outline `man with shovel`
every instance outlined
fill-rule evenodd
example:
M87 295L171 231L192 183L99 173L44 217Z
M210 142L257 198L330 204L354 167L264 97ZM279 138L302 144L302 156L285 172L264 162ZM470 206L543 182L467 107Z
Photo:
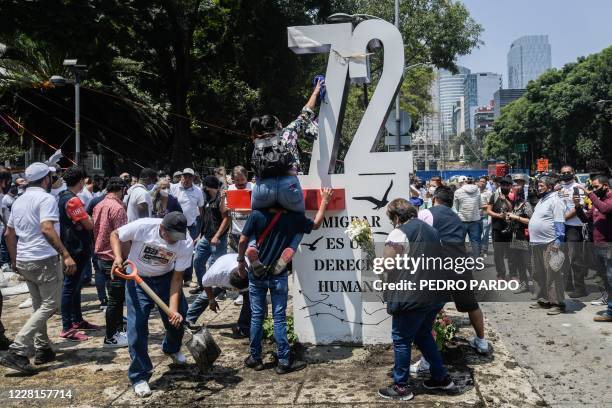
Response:
M171 212L162 219L150 218L139 219L121 227L111 233L111 247L114 255L113 268L123 269L125 255L136 267L141 278L164 303L168 305L171 313L170 318L160 309L160 313L166 332L162 345L163 352L172 358L175 364L184 365L187 361L180 349L184 332L183 319L187 311L187 303L182 292L183 272L190 266L193 249L193 243L187 232L187 220L181 212ZM131 362L127 373L136 394L141 397L149 396L151 392L148 381L152 375L153 366L148 353L148 322L150 313L155 303L142 287L133 280L128 280L126 284L127 334Z

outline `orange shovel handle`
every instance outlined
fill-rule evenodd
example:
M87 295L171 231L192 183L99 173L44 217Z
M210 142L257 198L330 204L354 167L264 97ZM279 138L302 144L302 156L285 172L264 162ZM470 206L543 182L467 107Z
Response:
M131 260L125 260L123 268L115 267L112 272L113 275L125 280L134 280L138 284L142 283L142 278L138 275L138 271L136 266ZM124 267L127 265L131 266L133 272L127 274L123 272L128 268Z

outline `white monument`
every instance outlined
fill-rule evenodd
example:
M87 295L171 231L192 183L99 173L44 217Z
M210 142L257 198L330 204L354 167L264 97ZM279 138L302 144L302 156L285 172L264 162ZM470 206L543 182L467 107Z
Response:
M322 186L345 190L346 209L328 212L323 227L304 238L294 259L293 296L295 330L301 342L316 344L339 342L366 344L390 342L390 319L380 293L373 290L370 283L374 276L362 276L363 262L361 252L345 233L352 217L366 219L372 227L376 242L382 242L392 227L386 215L386 205L393 198L409 196L409 175L413 168L412 152L374 152L379 131L383 126L401 82L404 69L404 47L401 35L395 26L383 20L367 20L354 27L349 23L294 27L288 27L288 45L296 54L329 53L326 75L327 96L319 111L319 136L314 145L308 174L299 177L303 189L318 189ZM332 174L339 138L337 124L341 123L347 76L354 83L370 82L367 52L367 46L384 46L384 61L383 72L344 160L344 174Z

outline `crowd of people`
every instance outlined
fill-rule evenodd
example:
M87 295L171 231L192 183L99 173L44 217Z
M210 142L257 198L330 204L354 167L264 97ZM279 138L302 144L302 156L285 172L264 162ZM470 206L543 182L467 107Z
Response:
M609 218L612 214L609 167L605 162L595 159L589 163L589 178L585 186L579 182L571 165L563 165L558 174L540 173L533 177L523 174L517 174L494 177L483 176L476 180L472 177L460 176L455 183L447 183L452 196L452 207L463 226L465 240L470 242L472 256L488 257L490 242L498 279L518 281L517 294L531 292L536 301L531 307L535 309L546 309L547 314L556 315L564 312L566 295L574 300L589 296L585 282L589 270L593 270L595 281L600 287L600 296L592 301L593 305L609 306L605 312L594 317L596 322L608 322L612 320L612 306L609 302L610 256L607 251L612 233L612 225ZM435 205L436 190L445 183L435 175L430 181L413 180L411 202L419 208L419 218L431 223L431 210Z
M152 394L148 382L154 369L148 353L148 322L155 302L147 292L133 280L125 281L114 273L132 268L171 311L160 314L166 332L161 349L179 366L187 362L181 346L185 323L194 324L205 310L219 311L217 300L230 290L239 292L240 315L231 332L235 338L250 338L250 348L244 364L255 371L264 369L261 343L269 293L278 361L275 371L280 375L305 368L306 363L292 355L287 337L288 270L302 237L321 227L333 190L321 189L322 202L313 220L306 216L303 194L297 175L300 170L298 138L316 138L317 127L314 110L324 91L324 80L317 80L316 87L296 120L284 127L272 114L254 118L250 123L255 146L251 164L257 176L251 180L245 167L237 165L227 177L223 168L202 178L190 167L169 175L144 167L136 177L127 173L107 178L90 178L77 166L59 170L39 161L26 167L24 178L14 179L9 169L0 168L4 262L27 282L33 313L10 341L0 321L0 350L8 350L0 364L31 376L38 372L34 366L51 362L57 357L47 332L47 321L59 310L61 317L60 338L77 342L90 340L90 332L104 329L83 318L81 292L93 279L101 309L105 314L103 348L128 347L130 356L128 376L136 395L144 397ZM595 268L605 289L598 304L607 304L607 311L594 317L599 322L612 322L612 304L608 297L612 281L612 201L607 164L599 163L587 185L578 184L572 166L563 166L559 175L543 174L533 179L525 175L475 179L463 176L450 185L437 176L425 183L415 178L409 193L388 203L387 214L395 229L386 238L385 257L406 253L416 255L420 242L454 257L467 256L466 240L472 257L487 257L491 239L497 278L520 281L519 292L533 291L535 303L531 306L553 315L564 313L566 290L572 298L586 297L585 276L589 268L588 252L592 250ZM431 374L424 384L427 389L449 390L455 387L432 336L432 324L445 302L432 301L425 304L399 300L387 302L387 312L392 315L392 335L395 357L392 385L379 390L380 397L403 400L413 398L408 382L410 375ZM480 354L491 352L484 331L484 316L472 291L454 291L449 294L459 312L467 313L475 333L468 343ZM251 191L251 208L238 210L228 206L227 193L238 189ZM423 357L412 365L410 359L412 342L420 348ZM194 296L189 305L184 289ZM473 279L469 270L460 279Z

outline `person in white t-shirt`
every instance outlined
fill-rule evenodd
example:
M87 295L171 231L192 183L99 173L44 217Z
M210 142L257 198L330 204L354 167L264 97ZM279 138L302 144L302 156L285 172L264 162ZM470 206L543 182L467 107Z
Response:
M217 312L219 307L216 301L215 297L225 290L236 290L244 294L244 298L237 324L232 327L233 338L248 338L250 331L251 310L248 295L248 277L243 277L239 274L237 256L234 252L219 257L206 272L202 279L203 290L190 305L185 320L194 325L199 317L209 305L212 311Z
M152 211L152 197L151 192L157 180L157 174L155 170L148 168L142 168L139 181L133 185L128 189L127 194L124 198L127 208L128 223L141 218L151 217Z
M191 264L193 249L193 243L187 232L187 220L181 212L171 212L162 219L156 218L143 218L127 224L112 232L110 238L114 259L112 268L123 268L124 257L133 262L142 278L151 288L169 307L173 314L169 317L160 309L160 313L166 332L162 345L163 352L171 357L176 364L184 365L187 359L180 351L184 329L182 323L187 311L187 304L182 291L183 273ZM127 334L131 363L128 370L128 376L137 395L143 397L151 394L148 382L152 374L153 366L148 353L148 322L150 313L155 303L140 286L130 279L126 284Z
M83 203L85 208L87 208L89 204L94 197L93 189L94 187L94 183L92 178L91 177L87 177L85 181L85 184L81 192L80 191L77 195L81 200Z
M205 203L204 196L202 190L194 184L194 177L195 173L193 169L189 168L185 168L182 173L180 183L170 185L170 194L177 198L187 220L187 222L189 233L192 239L195 239L199 233L197 226L197 218L201 215L203 207Z
M76 271L76 264L62 243L59 232L59 210L57 202L49 193L52 183L52 169L44 163L37 162L29 165L25 172L29 184L24 194L15 201L7 225L6 240L13 268L25 279L31 296L34 312L24 325L11 345L9 354L0 360L0 364L28 375L36 374L34 367L30 365L29 358L35 349L35 364L41 364L55 360L55 354L51 347L51 342L47 335L47 321L58 309L63 279L61 264L58 254L62 256L65 275L73 275Z
M568 260L565 264L563 273L565 282L565 288L570 298L579 298L587 295L585 280L587 269L584 265L583 240L584 242L583 229L583 223L577 216L573 198L576 194L582 201L585 196L582 190L583 186L576 181L574 169L570 165L566 165L561 168L560 175L560 188L558 192L564 207L565 213L565 242L564 249L565 255Z
M182 172L180 182L170 186L170 194L174 196L178 201L187 220L187 225L189 234L192 240L196 239L200 232L200 223L205 203L204 195L202 189L194 184L195 173L193 169L189 168L185 168ZM184 274L184 282L187 283L192 281L193 268L189 267Z

